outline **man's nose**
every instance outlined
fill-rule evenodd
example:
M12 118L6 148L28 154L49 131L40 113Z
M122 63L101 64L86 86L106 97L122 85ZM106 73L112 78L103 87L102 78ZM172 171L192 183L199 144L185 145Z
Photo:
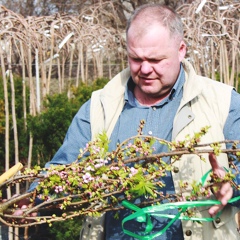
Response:
M143 61L141 65L141 72L145 74L147 74L151 72L152 71L152 67L151 63L150 63L147 61Z

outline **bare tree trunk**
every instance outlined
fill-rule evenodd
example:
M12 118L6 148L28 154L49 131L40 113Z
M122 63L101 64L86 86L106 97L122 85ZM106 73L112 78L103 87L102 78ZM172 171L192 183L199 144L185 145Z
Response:
M36 99L37 97L36 105L37 113L40 113L41 105L40 87L39 71L39 62L38 57L39 55L37 47L35 50L35 62L36 78Z
M108 69L109 75L109 79L112 79L112 75L111 64L111 58L109 52L108 55Z
M29 103L30 108L29 111L30 115L35 116L36 114L35 94L33 82L32 73L31 62L32 64L31 49L31 44L28 48L28 67L29 84L30 90L30 105ZM33 138L31 132L30 133L29 145L28 154L28 165L29 169L31 167L32 157L33 142ZM26 187L28 187L27 185Z
M86 63L85 72L86 73L85 77L85 81L84 81L85 83L88 79L88 66L89 68L88 63L88 58L87 47L85 53L86 54L85 59Z
M9 68L8 66L10 81L11 89L11 93L12 119L13 124L14 140L14 144L15 160L15 164L18 164L19 162L19 150L18 137L17 122L15 100L15 89L13 76L12 69L12 63L11 59L12 53L12 44L10 44L9 52L7 56L8 60L8 62ZM15 240L17 240L19 239L19 228L16 227L14 228ZM20 194L20 187L19 183L16 183L15 186L15 190L16 194Z
M22 67L22 86L23 90L22 88L23 104L23 108L24 124L24 129L27 130L27 115L26 98L26 79L25 66L25 62L24 60L25 56L22 42L20 42L21 61Z
M237 65L236 74L236 80L235 87L238 91L239 87L239 80L240 72L240 68L239 64L240 66L239 59L240 56L239 55L236 59L236 67Z
M81 53L80 49L81 47L81 43L77 45L78 53L77 66L76 79L75 86L78 87L79 85L79 75L80 71L81 57Z
M232 64L231 69L230 82L231 86L235 86L234 79L236 74L236 80L237 82L238 75L235 73L237 73L236 68L237 57L238 49L238 45L236 41L233 41L232 44L233 48L232 46ZM237 35L237 39L239 39L240 35L240 28L238 28ZM234 32L234 24L232 27L232 31Z
M33 80L32 73L32 59L31 50L31 46L29 46L28 51L28 73L29 79L30 95L30 111L34 117L36 114L36 98L35 93Z
M49 94L50 90L50 83L51 79L52 67L53 56L54 44L54 27L55 26L51 25L51 31L50 29L51 34L51 38L50 51L50 58L48 72L48 76L46 85L47 94Z
M219 68L220 66L219 72L220 78L220 82L221 82L225 81L223 79L224 72L224 68L223 53L222 44L221 42L223 41L220 41L220 47L219 62Z
M22 42L20 42L21 59L22 65L22 84L23 88L22 92L23 100L23 106L24 124L24 129L27 130L27 115L26 98L26 81L25 64L25 55L23 47ZM30 168L31 168L32 156L33 140L31 132L30 131L30 136L28 150L28 156L27 167ZM29 187L29 184L30 183L26 182L26 187L25 185L26 191Z
M8 93L8 89L7 84L8 86L6 75L6 71L5 67L4 58L2 50L2 47L0 47L0 51L1 63L2 71L3 83L4 93L5 111L5 171L9 170L9 162L10 158L9 153L9 108ZM8 236L9 240L12 240L13 238L13 228L11 227L9 227L8 232ZM11 191L9 186L7 189L7 197L8 199L11 198Z
M44 64L44 62L45 50L44 52L43 49L41 54L39 54L39 65L41 69L41 82L42 82L41 86L42 92L41 90L42 94L42 98L44 99L46 97L47 93L47 81L46 74L47 70L46 68L46 64Z
M72 72L73 60L75 45L71 45L70 48L70 55L69 70L68 78L67 95L70 100L71 94L71 88Z
M59 93L62 93L62 89L63 91L62 87L62 83L61 68L60 60L61 59L57 58L57 62L58 74L58 81Z
M120 53L121 57L121 61L122 69L126 68L125 67L125 59L124 61L125 57L122 53Z
M62 83L62 90L66 89L65 88L65 59L63 55L62 59L61 68Z
M224 69L225 67L224 72L225 72L224 83L228 84L229 86L230 84L229 69L229 61L227 52L226 39L224 39L223 42L223 51L224 65Z
M96 57L94 54L92 60L93 58L93 68L94 72L93 70L93 77L94 75L93 79L96 79L97 73L97 68Z
M83 49L83 45L82 41L80 47L81 63L81 78L83 79L81 79L84 84L86 81L88 68L87 70L87 64L86 65L86 68L84 72L84 53ZM87 54L86 55L86 63L87 63ZM84 74L86 71L86 77L85 79L85 74Z
M96 66L97 71L96 74L96 78L99 77L103 77L103 59L102 52L100 51L95 54Z
M211 51L211 78L214 79L215 79L215 64L214 51L214 47L213 40L212 37L210 41L211 41L210 47Z

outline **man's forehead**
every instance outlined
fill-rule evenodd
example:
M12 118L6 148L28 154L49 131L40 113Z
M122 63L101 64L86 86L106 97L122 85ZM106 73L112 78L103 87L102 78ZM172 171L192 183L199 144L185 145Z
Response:
M154 33L156 34L160 31L165 31L165 33L166 35L168 31L170 33L168 29L159 23L147 23L144 21L140 22L137 22L130 26L128 33L127 38L131 37L138 38L145 36L148 34Z

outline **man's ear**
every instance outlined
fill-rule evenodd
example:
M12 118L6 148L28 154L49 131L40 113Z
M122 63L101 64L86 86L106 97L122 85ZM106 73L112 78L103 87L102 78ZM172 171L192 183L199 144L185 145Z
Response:
M186 54L187 48L187 47L184 41L182 40L180 43L178 52L179 52L178 56L179 54L179 61L181 62L184 58Z

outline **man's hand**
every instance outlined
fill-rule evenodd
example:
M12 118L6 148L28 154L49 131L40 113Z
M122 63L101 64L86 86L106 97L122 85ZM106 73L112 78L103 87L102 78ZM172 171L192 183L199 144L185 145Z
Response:
M22 216L24 214L24 210L27 210L31 205L32 207L32 203L29 198L24 198L22 199L15 204L17 206L15 211L14 211L12 215L15 216ZM37 215L37 212L34 212L29 215L29 216L34 217L38 216ZM19 224L27 222L26 221L24 218L18 221Z
M231 185L230 182L225 182L227 183L222 183L220 184L218 189L214 194L217 199L218 200L222 202L220 203L222 204L213 206L209 209L209 213L212 217L213 216L215 215L225 207L230 199L232 198L233 194L233 190ZM223 178L225 175L225 169L224 171L223 167L219 166L216 156L212 153L210 153L209 156L209 160L212 167L212 169L213 173L217 175L219 178Z
M23 214L23 210L29 208L27 207L31 204L29 198L26 198L21 200L16 204L18 208L16 210L13 214L13 215L18 216L24 215Z

